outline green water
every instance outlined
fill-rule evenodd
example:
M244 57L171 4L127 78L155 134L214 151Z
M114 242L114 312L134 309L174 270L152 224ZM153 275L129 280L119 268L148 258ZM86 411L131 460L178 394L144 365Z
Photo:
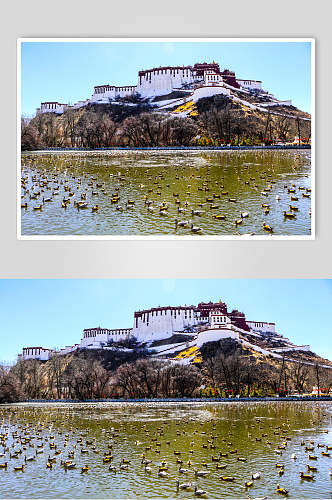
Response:
M8 462L7 469L0 469L0 485L1 497L12 498L152 498L194 498L194 490L176 492L176 479L180 478L180 483L192 483L205 490L208 498L234 498L281 497L276 491L277 484L289 490L289 498L329 498L332 487L330 475L331 459L320 454L332 443L331 415L332 407L330 403L307 403L295 402L263 403L203 403L179 404L173 403L127 404L117 403L79 404L35 404L0 406L1 434L7 434L6 445L9 451L0 445L0 463ZM300 480L300 471L307 472L307 463L317 467L313 481ZM66 471L60 462L66 460L73 450L76 468ZM109 449L112 445L112 464L118 472L109 471L109 463L103 463L103 456ZM168 463L168 477L158 477L158 466L163 459ZM35 460L26 462L24 473L12 469L24 463L24 456L33 456L39 450ZM244 485L256 471L262 475L247 490ZM140 458L142 454L150 461L151 472L146 472ZM195 477L195 468L209 472L208 477ZM118 469L123 458L130 461L127 471ZM52 469L45 467L49 456L57 458ZM280 456L274 451L283 443L288 443ZM234 476L234 482L223 482L219 476ZM312 441L313 451L306 451L301 440L308 444ZM284 474L280 477L276 463L284 464ZM229 453L218 462L212 461L212 456L219 457L221 453ZM189 471L181 473L176 459L184 460L181 466ZM87 464L91 469L86 473L81 473L81 467ZM10 458L15 450L23 450L17 458ZM225 470L216 470L217 463L226 465ZM23 449L22 438L30 439ZM317 460L309 460L309 454L317 456ZM50 449L50 443L54 443L57 449ZM297 457L296 461L290 458L293 452Z
M29 205L21 210L21 230L23 235L177 235L194 236L191 225L201 228L201 235L239 235L250 234L271 236L263 228L264 222L273 228L273 235L311 235L311 194L305 190L311 189L311 152L307 150L286 151L238 151L216 152L192 151L161 151L139 152L117 151L102 152L28 153L22 155L22 176L25 181L21 194L21 203ZM82 193L86 194L88 208L79 210L74 205L74 201L80 201ZM290 205L295 206L294 218L284 218L284 211L290 212ZM176 227L175 218L188 222L187 227ZM44 202L42 211L32 210L43 202L43 198L51 198L50 202ZM250 214L238 225L234 222L240 219L243 211ZM160 215L160 206L164 202L167 206L167 213ZM63 197L71 199L66 208L62 208ZM120 200L113 204L111 200L114 194L118 194ZM191 210L200 210L204 212L201 216L193 215ZM265 215L265 209L262 204L269 204L269 213ZM91 212L94 205L99 205L99 211ZM216 219L215 215L224 216L224 219ZM288 188L295 189L295 193L289 193ZM291 196L298 197L297 201L291 200ZM33 193L39 193L32 199ZM134 203L128 205L128 200Z

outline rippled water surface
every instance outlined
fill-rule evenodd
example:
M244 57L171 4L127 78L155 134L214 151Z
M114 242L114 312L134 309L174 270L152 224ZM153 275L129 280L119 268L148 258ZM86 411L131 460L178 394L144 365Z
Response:
M160 151L140 152L118 151L101 152L27 153L22 155L22 174L24 185L21 194L21 203L28 206L21 209L22 235L193 235L191 224L201 229L200 235L271 234L263 230L263 223L272 227L274 235L309 235L311 231L310 209L311 205L311 152L307 150L261 151L235 151L215 152L193 151ZM74 202L80 200L86 194L87 209L77 209ZM186 227L176 226L175 218L188 223ZM62 207L63 197L71 200L66 209ZM167 211L160 215L160 204L167 205ZM284 211L293 213L295 218L284 218ZM243 212L248 212L249 216L237 224ZM200 216L192 215L192 209L205 212ZM118 202L111 202L116 194L120 197ZM42 211L33 209L43 203ZM92 212L92 207L97 205L100 210ZM266 208L263 204L269 205L269 213L265 213ZM294 189L295 193L289 193L287 189ZM291 201L291 196L299 199ZM298 209L292 211L290 205ZM43 198L52 200L43 202Z
M124 404L120 403L12 405L0 407L2 444L0 448L0 464L8 463L7 468L0 468L0 490L2 498L133 498L194 498L194 485L205 490L208 498L254 498L266 496L277 499L276 484L288 489L290 498L329 498L332 487L330 474L331 458L322 455L332 443L331 403L276 403L162 404ZM300 471L307 473L307 464L317 467L313 481L300 480ZM167 462L167 477L158 477L158 467L162 461ZM176 481L179 477L180 483L192 483L191 489L177 491ZM256 471L262 476L246 489L245 484ZM75 468L66 470L60 462L69 460L75 463ZM143 454L151 463L149 473L141 463ZM195 477L195 469L209 472L208 477ZM114 456L109 464L102 461L105 453ZM130 461L127 469L119 469L123 459ZM221 480L222 475L234 477L233 483ZM25 463L25 471L14 471L14 467ZM49 456L55 459L52 469L47 467ZM279 476L277 463L284 465L284 473ZM82 473L81 468L87 464L90 468L88 472ZM217 464L227 465L225 469L217 470ZM110 463L116 468L116 472L109 470ZM188 471L182 474L179 470L180 466ZM314 450L307 451L304 442ZM308 455L317 456L316 460L310 459ZM25 462L24 456L34 458ZM297 460L290 458L295 453ZM15 451L19 452L15 459Z

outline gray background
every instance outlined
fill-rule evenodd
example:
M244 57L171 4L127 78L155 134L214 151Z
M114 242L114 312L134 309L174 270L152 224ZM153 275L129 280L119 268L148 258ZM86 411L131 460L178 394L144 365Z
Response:
M331 220L330 199L332 163L331 150L330 104L332 75L331 70L331 14L328 1L282 0L276 2L262 1L202 2L171 0L166 2L148 1L62 1L51 2L33 0L26 2L7 2L2 11L1 42L1 146L1 217L0 278L156 278L160 277L185 278L323 278L332 277L331 251ZM68 37L141 37L177 37L288 36L316 37L316 133L316 241L95 241L17 241L16 236L16 38L21 37Z

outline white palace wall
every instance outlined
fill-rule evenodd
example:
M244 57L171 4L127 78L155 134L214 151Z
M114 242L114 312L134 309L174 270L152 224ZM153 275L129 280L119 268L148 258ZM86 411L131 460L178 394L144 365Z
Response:
M135 317L134 320L133 335L139 342L165 339L171 336L176 332L181 332L187 327L191 327L197 325L199 317L193 308L182 309L168 308L170 309L150 310L142 312L140 317Z
M158 307L135 312L133 328L108 329L100 327L84 329L80 344L65 347L59 351L37 347L25 347L18 359L34 359L47 360L54 354L63 355L83 348L88 349L100 349L113 342L115 343L135 337L139 343L146 343L151 341L168 339L176 333L184 333L192 336L193 341L197 339L197 346L200 347L203 343L228 338L239 340L239 335L248 333L232 323L231 316L234 321L234 313L228 314L224 303L201 303L196 306L174 306ZM271 339L277 338L274 323L246 321L252 331L276 336ZM309 346L288 346L292 349L309 350ZM280 336L281 341L287 340Z
M39 109L39 113L44 113L53 112L57 114L62 114L67 108L67 104L63 104L56 102L43 102L45 103L41 103L41 105Z
M139 75L138 80L137 89L136 91L144 97L148 97L166 94L172 92L176 88L180 88L185 84L190 84L194 83L194 77L191 70L188 68L171 68L167 69L161 69L147 70L144 75Z
M231 322L230 318L226 315L220 314L214 312L209 315L209 321L211 328L225 328L223 329L231 328Z
M99 327L99 328L84 329L83 336L80 343L80 347L87 348L99 348L103 345L105 345L110 342L117 342L122 341L127 339L131 336L132 328L124 329L104 329Z
M94 103L107 103L111 100L115 100L118 96L122 98L135 94L136 90L136 86L128 86L118 87L106 85L104 86L94 87L94 92L89 102Z
M239 341L239 333L227 328L218 328L210 329L204 330L199 333L197 337L196 343L197 347L201 347L204 343L216 341L227 338L232 338Z
M261 81L251 80L237 79L239 85L245 89L260 90L262 90L262 83Z
M88 329L84 330L83 337L80 343L80 347L95 347L100 346L101 343L106 344L108 341L108 330L106 329L100 329L94 328L96 329Z
M194 90L192 98L193 101L196 102L200 99L204 97L208 97L219 94L230 95L230 90L225 87L217 85L209 85L211 86L206 86L200 87Z
M116 100L117 97L123 98L138 93L144 98L149 98L170 93L174 90L188 87L194 90L195 84L201 86L207 90L200 89L195 95L195 101L202 97L206 97L219 93L230 94L230 91L223 86L223 82L229 82L230 77L239 84L243 89L251 89L262 90L262 81L251 80L236 79L235 74L228 70L220 71L219 65L213 62L212 64L204 63L199 63L194 66L182 66L153 68L139 72L137 85L118 86L110 85L99 85L94 87L94 91L90 99L79 101L72 106L57 102L42 102L36 113L52 112L59 114L63 113L67 108L78 108L86 105L90 103L106 103ZM219 86L219 90L213 90L214 86Z
M23 348L22 353L19 357L18 359L26 360L29 359L36 359L43 360L45 361L49 359L53 351L54 350L45 349L41 347L26 347L28 348Z
M251 330L259 332L265 334L275 334L275 323L261 322L246 321Z
M300 346L291 346L280 348L275 348L269 349L272 351L278 353L293 351L302 351L307 352L311 351L310 345L304 345Z

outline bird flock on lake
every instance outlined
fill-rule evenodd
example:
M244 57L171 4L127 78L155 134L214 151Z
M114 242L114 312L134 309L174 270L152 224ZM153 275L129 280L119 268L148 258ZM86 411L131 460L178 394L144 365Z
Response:
M296 220L300 215L311 219L311 188L297 179L280 177L278 170L273 164L245 163L229 168L229 174L224 167L217 174L214 166L204 164L185 169L180 165L152 165L147 168L124 167L112 168L105 166L92 165L82 158L47 155L28 155L23 157L21 172L21 210L39 218L44 210L46 214L56 211L60 223L69 217L79 219L84 211L84 221L89 213L96 223L110 215L120 225L126 225L126 219L137 221L134 233L140 234L142 224L150 228L152 233L171 234L221 234L225 232L236 234L248 227L249 234L274 234L274 220L282 220L287 234L290 220ZM301 178L308 177L309 173L302 173ZM292 171L296 175L296 168L293 164Z
M243 414L242 431L238 421L229 421L220 428L219 423L215 418L201 422L190 418L171 420L162 419L152 422L137 421L121 422L114 418L111 409L107 416L103 410L105 420L80 418L76 409L50 409L46 406L44 410L32 408L4 408L0 410L0 486L4 474L15 474L15 481L24 481L25 474L39 475L40 481L50 481L53 473L62 474L65 486L66 477L88 475L92 482L97 475L111 484L114 477L121 478L125 485L132 475L142 478L142 484L146 485L146 479L160 492L188 492L189 496L214 497L218 484L226 496L232 492L231 488L235 486L247 496L260 487L260 483L269 484L277 495L292 496L292 490L284 485L296 481L297 485L314 484L320 469L328 471L332 480L332 468L325 468L331 457L332 443L327 440L328 428L321 427L326 423L326 415L318 409L310 422L311 426L320 428L318 439L305 439L293 431L291 418L280 417L279 425L271 425L269 420L257 416L248 421ZM327 472L325 482L330 480ZM316 490L312 489L313 499Z

